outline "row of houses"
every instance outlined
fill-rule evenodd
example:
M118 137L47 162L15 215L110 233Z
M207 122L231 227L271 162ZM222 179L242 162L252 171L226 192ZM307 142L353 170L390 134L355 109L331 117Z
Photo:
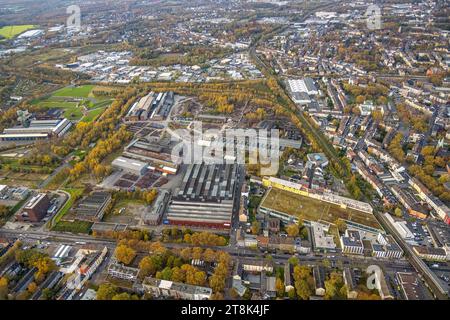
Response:
M429 205L435 210L440 219L442 219L445 223L450 225L450 210L441 200L436 197L419 181L415 178L410 178L409 183L418 193L421 198Z

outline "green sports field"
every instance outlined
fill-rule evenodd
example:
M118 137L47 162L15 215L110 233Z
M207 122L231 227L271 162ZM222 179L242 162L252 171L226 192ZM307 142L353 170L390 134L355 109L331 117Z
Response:
M33 102L33 104L50 108L59 108L64 109L64 115L67 119L75 121L80 120L86 122L91 122L96 120L105 110L111 103L112 101L111 97L99 96L95 96L92 92L95 87L94 85L84 85L77 87L66 87L56 91L48 97L43 99L38 99Z
M266 208L271 209L298 217L305 220L312 221L320 221L320 220L333 223L338 219L342 219L364 225L374 228L381 229L381 228L376 219L372 214L365 213L351 209L344 209L337 205L325 202L274 188L270 190L261 206Z
M13 26L7 26L0 28L0 36L1 36L7 39L11 39L24 32L31 29L35 28L37 26L31 25L17 25Z
M54 92L52 96L55 97L63 97L84 98L88 98L91 92L94 87L94 85L83 85L85 86L73 87L66 87L61 89Z

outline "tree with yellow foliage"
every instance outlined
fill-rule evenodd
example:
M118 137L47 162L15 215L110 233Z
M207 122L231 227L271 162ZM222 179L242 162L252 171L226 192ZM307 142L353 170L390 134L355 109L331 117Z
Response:
M299 226L296 224L291 224L287 226L286 229L287 234L292 237L297 237L299 234Z
M136 251L126 245L120 245L118 246L117 246L114 253L117 260L122 263L126 265L128 265L132 262L136 255Z
M0 280L0 300L5 300L7 298L8 292L8 279L4 277L1 277Z

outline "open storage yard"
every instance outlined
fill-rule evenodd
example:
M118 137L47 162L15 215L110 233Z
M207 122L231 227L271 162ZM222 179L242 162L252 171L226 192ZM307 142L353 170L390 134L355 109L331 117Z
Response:
M334 223L337 219L341 219L351 221L360 224L379 229L381 228L376 219L372 214L363 213L352 209L344 209L336 205L285 191L277 189L271 189L260 206L270 209L296 216L305 220L314 221L324 221Z
M111 213L107 214L104 218L105 222L118 224L125 225L138 225L141 218L142 212L146 210L146 206L143 201L135 200L124 200L117 203L111 211Z

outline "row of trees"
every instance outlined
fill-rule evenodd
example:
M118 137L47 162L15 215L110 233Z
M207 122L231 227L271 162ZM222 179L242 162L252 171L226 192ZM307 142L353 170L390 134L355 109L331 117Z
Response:
M222 299L223 295L222 294L225 288L226 280L231 263L231 258L229 254L225 252L217 252L217 265L213 273L209 279L209 285L212 290L214 294L212 298L215 299Z
M267 113L265 109L263 108L257 108L254 112L250 112L245 115L245 118L251 121L260 121L265 119L267 115Z
M51 173L54 169L47 167L34 167L16 166L8 164L0 164L0 168L4 169L6 171L11 171L15 173L24 173L47 174Z
M186 228L180 229L176 227L168 228L162 230L163 242L176 242L180 243L183 242L198 246L222 246L226 245L227 241L224 237L212 233L206 232L194 232L190 229Z
M308 231L303 222L300 218L299 221L297 224L290 224L287 226L286 227L286 233L291 237L296 237L300 236L303 239L308 239Z
M347 298L347 288L344 282L342 274L337 272L332 272L329 276L327 280L325 282L325 296L324 298L328 300L343 300Z
M56 164L58 161L57 157L54 156L49 154L44 154L32 153L30 156L24 157L18 160L19 165L31 165L50 166Z
M215 251L209 248L205 249L198 247L186 247L188 248L184 248L179 251L179 256L183 259L187 261L192 260L202 260L208 262L216 262L218 261L219 251Z
M114 133L104 140L100 140L97 144L87 155L83 161L77 163L71 170L69 176L69 181L76 181L83 174L87 172L93 172L97 179L100 180L110 173L110 168L107 167L101 164L104 158L120 148L122 144L128 141L132 138L132 133L128 132L125 126L121 126L119 130Z
M291 290L288 294L290 298L296 298L303 300L308 300L313 293L314 285L314 279L312 275L312 268L305 266L296 265L293 271L293 275L295 291Z
M418 179L430 190L431 190L434 195L438 196L441 200L446 201L450 201L450 192L445 188L443 184L449 180L449 175L447 174L438 179L434 178L431 174L429 174L431 170L427 170L427 166L422 167L418 165L411 165L408 169L409 173L414 176Z
M185 242L196 246L200 245L201 246L207 246L205 245L214 246L224 246L227 244L227 240L222 236L207 232L196 232L191 235L187 233L184 237Z
M204 286L206 283L207 277L206 273L193 266L189 264L184 264L180 266L181 267L176 266L172 268L167 267L162 270L157 272L155 278L160 279L183 283L200 286Z
M115 239L119 241L123 241L132 243L137 242L143 241L142 242L146 243L151 239L151 235L149 231L145 230L136 230L128 229L124 231L110 231L112 230L105 231L93 231L92 236L99 238L104 238ZM133 244L132 247L133 247L137 244Z
M388 147L388 150L397 161L403 162L405 159L406 154L405 153L403 149L402 143L404 137L402 133L397 133L391 141Z

